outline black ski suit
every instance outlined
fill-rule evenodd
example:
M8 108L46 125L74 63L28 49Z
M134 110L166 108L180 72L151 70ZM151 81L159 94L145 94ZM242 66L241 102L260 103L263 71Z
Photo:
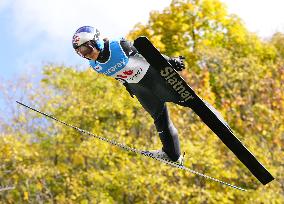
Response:
M132 97L135 95L143 107L152 117L163 146L163 151L167 153L171 160L177 161L181 153L177 129L176 129L171 120L169 114L166 104L166 102L171 102L179 104L178 98L175 98L176 94L172 93L165 81L151 65L147 64L147 67L137 71L137 75L143 73L143 77L136 82L136 74L129 70L113 74L110 72L115 70L121 63L107 69L105 69L103 73L111 76L122 82ZM100 53L97 60L90 63L91 65L96 71L101 70L103 65L108 62L110 57L114 57L112 53L112 49L120 49L126 55L129 60L133 59L137 61L135 57L141 57L134 46L129 42L124 39L115 42L113 41L105 40L104 44L104 48ZM126 76L122 73L132 75L130 80L125 80ZM174 58L169 58L165 56L172 64ZM120 45L115 48L115 43ZM136 66L139 62L137 63L132 63ZM102 66L98 66L99 63Z

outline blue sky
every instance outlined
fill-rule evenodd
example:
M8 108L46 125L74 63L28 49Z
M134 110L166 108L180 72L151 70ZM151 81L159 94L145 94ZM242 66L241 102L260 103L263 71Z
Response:
M24 73L37 75L40 71L42 65L49 63L62 64L87 68L88 64L74 53L71 46L71 38L75 30L82 25L95 25L101 32L103 36L111 37L124 36L138 22L147 23L150 10L161 10L170 4L171 0L157 0L153 1L147 0L122 0L118 1L108 0L101 1L89 0L74 1L66 0L51 0L47 1L43 0L0 0L0 17L1 33L0 44L0 79L13 79L15 74L19 75ZM242 18L250 31L257 32L260 37L269 37L273 32L280 31L284 32L284 12L280 9L284 8L284 2L280 0L237 0L222 0L227 6L230 13L235 13Z

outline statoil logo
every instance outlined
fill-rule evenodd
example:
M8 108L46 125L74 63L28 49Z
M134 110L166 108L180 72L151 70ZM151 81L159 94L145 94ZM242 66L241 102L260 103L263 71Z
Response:
M113 66L108 69L108 70L103 73L104 74L110 76L122 69L124 66L125 68L125 66L127 62L123 59L122 60Z

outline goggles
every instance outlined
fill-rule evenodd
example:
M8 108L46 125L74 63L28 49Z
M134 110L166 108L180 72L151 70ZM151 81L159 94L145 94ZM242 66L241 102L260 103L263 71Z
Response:
M81 45L77 48L75 49L77 54L82 57L87 58L86 56L90 54L91 54L94 49L94 47L92 46L90 42L87 42Z

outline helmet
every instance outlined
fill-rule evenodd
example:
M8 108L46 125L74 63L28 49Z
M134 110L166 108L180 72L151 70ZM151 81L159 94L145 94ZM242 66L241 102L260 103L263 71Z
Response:
M88 42L91 42L94 46L96 49L101 50L103 49L103 43L99 38L100 33L98 30L91 26L82 26L77 30L73 36L72 43L74 49L76 49L80 47L82 45Z

